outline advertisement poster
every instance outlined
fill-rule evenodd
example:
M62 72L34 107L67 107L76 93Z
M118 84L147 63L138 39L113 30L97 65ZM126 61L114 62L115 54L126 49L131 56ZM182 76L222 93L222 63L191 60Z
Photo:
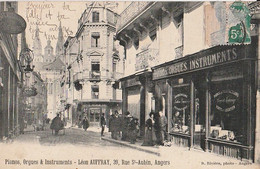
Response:
M48 1L1 1L0 0L0 169L130 169L134 168L141 169L198 169L230 169L255 169L260 168L260 45L260 3L256 1Z

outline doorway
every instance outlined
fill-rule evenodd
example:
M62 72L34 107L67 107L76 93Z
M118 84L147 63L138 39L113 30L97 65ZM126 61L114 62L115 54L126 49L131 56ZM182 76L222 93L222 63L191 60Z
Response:
M205 74L199 73L194 79L194 100L193 125L194 132L193 135L193 147L196 149L205 150L205 135L206 131L205 127L206 113L206 85Z

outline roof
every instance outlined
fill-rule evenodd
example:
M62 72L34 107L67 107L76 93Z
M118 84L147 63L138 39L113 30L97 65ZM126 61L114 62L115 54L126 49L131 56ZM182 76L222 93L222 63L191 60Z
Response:
M45 69L47 68L51 70L63 70L65 66L65 65L60 58L56 58L53 62L43 66Z

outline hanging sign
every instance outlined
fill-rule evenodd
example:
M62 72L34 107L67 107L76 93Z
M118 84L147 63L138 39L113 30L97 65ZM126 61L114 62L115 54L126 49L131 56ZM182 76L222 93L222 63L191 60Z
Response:
M239 97L239 93L231 90L224 90L217 92L214 96L215 103L216 105L216 109L222 112L228 112L232 111L236 109L236 103Z
M1 12L0 13L0 31L9 34L17 34L21 33L25 30L26 26L26 23L24 19L19 15L14 12L7 11L3 11Z

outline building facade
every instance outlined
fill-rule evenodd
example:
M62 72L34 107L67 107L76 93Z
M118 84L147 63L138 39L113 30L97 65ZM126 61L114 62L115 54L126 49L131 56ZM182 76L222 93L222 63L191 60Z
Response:
M73 95L73 99L68 102L69 105L73 102L74 107L70 107L75 111L77 120L86 116L89 118L90 122L99 123L101 113L105 113L107 118L110 113L116 110L121 111L121 93L118 89L118 85L117 81L121 76L123 72L123 60L120 56L121 51L118 49L119 45L114 42L116 31L116 23L118 15L110 9L111 5L109 6L104 2L94 2L88 4L85 11L82 14L78 21L78 29L74 37L70 37L66 40L65 44L67 72L66 75L66 90L69 96Z
M26 22L21 16L17 14L18 8L17 2L0 2L1 23L0 40L0 140L5 140L19 134L20 130L20 123L19 119L22 113L21 105L18 99L22 96L22 88L23 70L19 61L18 40L18 34L24 32L26 26ZM7 23L11 28L7 27L3 24L4 20L11 21Z
M177 145L237 158L246 159L251 161L255 160L256 100L256 67L257 53L255 49L257 45L257 35L252 34L252 30L249 29L251 23L249 18L250 10L247 3L219 2L132 2L122 13L117 25L117 38L125 49L125 76L120 79L123 95L123 112L129 111L140 120L140 135L144 136L145 126L145 121L151 111L157 112L162 111L168 119L168 140ZM244 18L237 18L237 8L242 8ZM243 29L246 33L236 34Z

